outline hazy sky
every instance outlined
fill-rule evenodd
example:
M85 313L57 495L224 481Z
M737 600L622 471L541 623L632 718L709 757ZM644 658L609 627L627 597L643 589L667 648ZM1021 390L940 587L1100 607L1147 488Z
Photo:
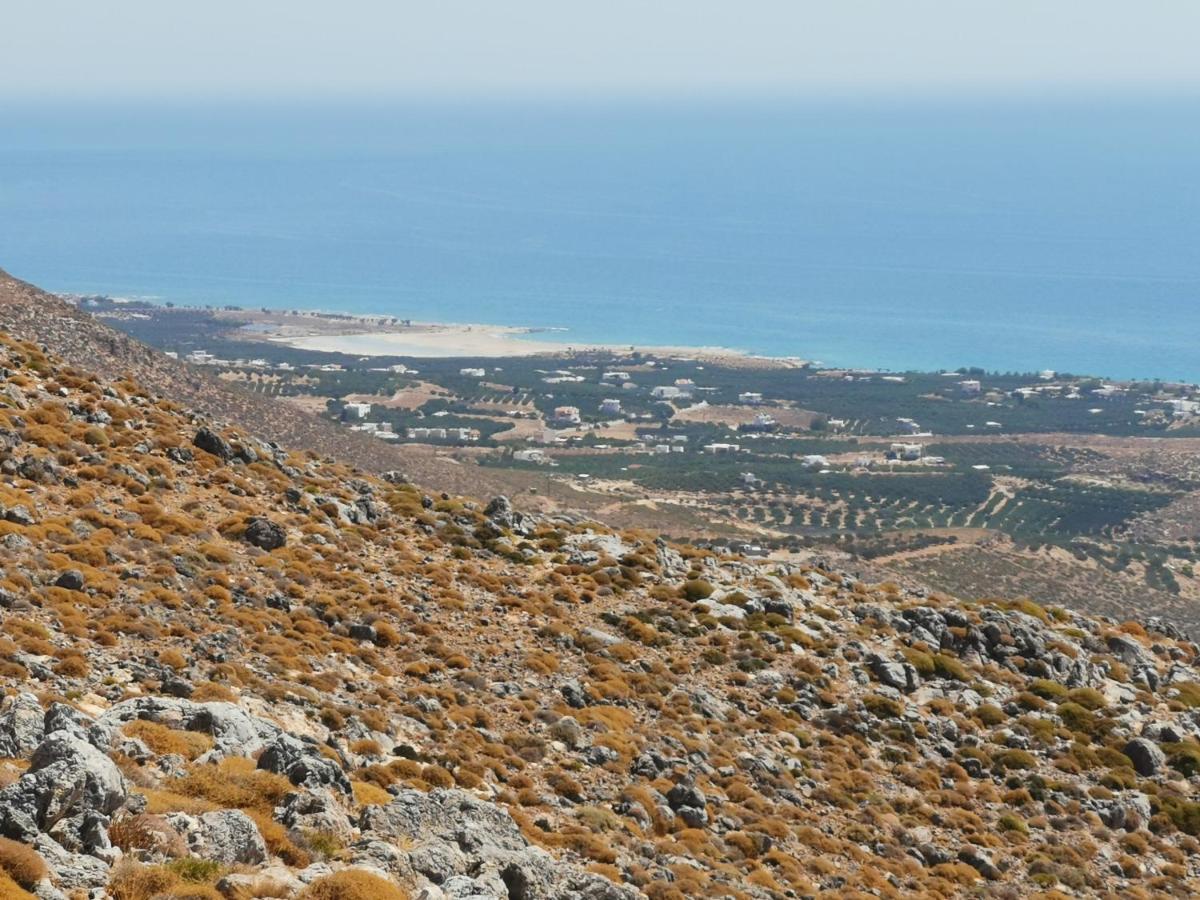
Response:
M1200 0L651 0L201 0L33 0L6 4L0 31L0 95L19 98L161 96L463 95L526 94L580 95L909 93L1143 90L1200 90Z

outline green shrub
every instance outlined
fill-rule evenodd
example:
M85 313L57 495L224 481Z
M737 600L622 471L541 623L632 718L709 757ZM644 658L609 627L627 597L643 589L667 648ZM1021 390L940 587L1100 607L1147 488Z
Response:
M1028 827L1025 821L1020 817L1014 814L1009 813L1001 816L997 824L1000 831L1007 832L1015 832L1023 834L1028 834Z
M1200 707L1200 682L1181 682L1174 685L1173 686L1177 693L1176 699L1186 707L1191 708L1195 708Z
M1030 691L1039 697L1049 700L1056 701L1066 697L1068 693L1067 688L1060 683L1046 679L1035 679L1030 686Z
M994 756L995 763L1004 770L1026 770L1035 768L1037 763L1036 758L1027 751L1019 749L1007 749Z
M1062 719L1065 726L1071 730L1090 734L1095 723L1095 717L1090 711L1077 703L1069 701L1059 705L1057 711Z
M1103 708L1107 705L1105 699L1101 693L1092 687L1080 687L1070 690L1067 694L1068 700L1088 710L1095 711Z
M863 697L863 703L867 710L879 718L899 718L903 712L902 706L896 701L878 694L869 694Z
M1200 744L1190 741L1168 744L1163 746L1170 765L1182 774L1189 777L1200 772Z
M941 677L964 682L970 681L970 674L966 667L957 659L943 654L936 654L933 658L935 673Z
M1002 709L994 704L983 704L975 709L975 714L984 725L991 727L998 725L1006 720L1007 716Z
M901 652L909 664L924 678L932 678L936 670L933 655L913 648L903 648Z
M1159 801L1162 812L1175 827L1187 834L1194 836L1200 835L1200 803L1188 801L1177 797L1160 797Z
M196 858L183 858L170 861L166 866L180 877L182 881L197 883L207 883L213 881L225 868L222 863L212 860Z

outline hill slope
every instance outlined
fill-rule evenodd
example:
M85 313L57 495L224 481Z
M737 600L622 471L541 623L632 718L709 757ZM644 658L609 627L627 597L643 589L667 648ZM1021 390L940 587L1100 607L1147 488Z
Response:
M844 573L679 550L645 533L617 533L577 518L524 516L503 499L434 498L312 453L271 447L126 380L95 376L8 336L0 337L0 645L6 698L0 722L0 863L9 897L107 890L121 898L228 896L590 898L652 897L941 896L981 893L1135 896L1197 890L1200 671L1196 646L1162 623L1120 625L1026 603L963 604L947 596L856 582ZM120 373L123 359L156 376L163 362L117 342L94 353L99 368ZM68 316L23 325L66 346L79 326Z

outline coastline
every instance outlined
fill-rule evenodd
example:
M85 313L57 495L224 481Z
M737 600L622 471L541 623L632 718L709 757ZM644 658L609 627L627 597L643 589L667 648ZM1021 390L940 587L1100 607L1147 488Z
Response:
M534 339L531 335L549 333L550 329L490 324L406 322L398 325L394 319L376 316L314 312L222 310L218 316L248 322L230 333L240 339L262 341L302 350L370 357L399 356L433 358L471 358L556 357L575 353L606 352L617 354L641 353L702 359L743 367L798 367L808 363L804 359L761 356L733 348L704 346L595 343Z
M555 356L578 352L648 353L663 355L683 355L714 359L763 359L735 349L714 347L654 346L580 343L530 339L531 330L512 326L493 326L440 324L421 331L341 334L336 335L273 336L269 341L299 349L365 356L406 356L443 358L466 357L502 358L507 357Z

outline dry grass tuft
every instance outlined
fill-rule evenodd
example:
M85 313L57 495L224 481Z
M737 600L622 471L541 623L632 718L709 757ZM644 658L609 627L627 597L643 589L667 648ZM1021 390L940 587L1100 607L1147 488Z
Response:
M299 895L299 900L408 900L408 894L392 883L363 870L346 869L316 880Z
M214 742L210 735L192 731L173 730L159 723L143 720L137 720L124 726L122 730L128 736L140 739L157 755L176 754L192 760L211 749Z
M31 888L47 875L47 868L41 856L29 846L7 838L0 837L0 869L4 872L17 884L26 888Z

